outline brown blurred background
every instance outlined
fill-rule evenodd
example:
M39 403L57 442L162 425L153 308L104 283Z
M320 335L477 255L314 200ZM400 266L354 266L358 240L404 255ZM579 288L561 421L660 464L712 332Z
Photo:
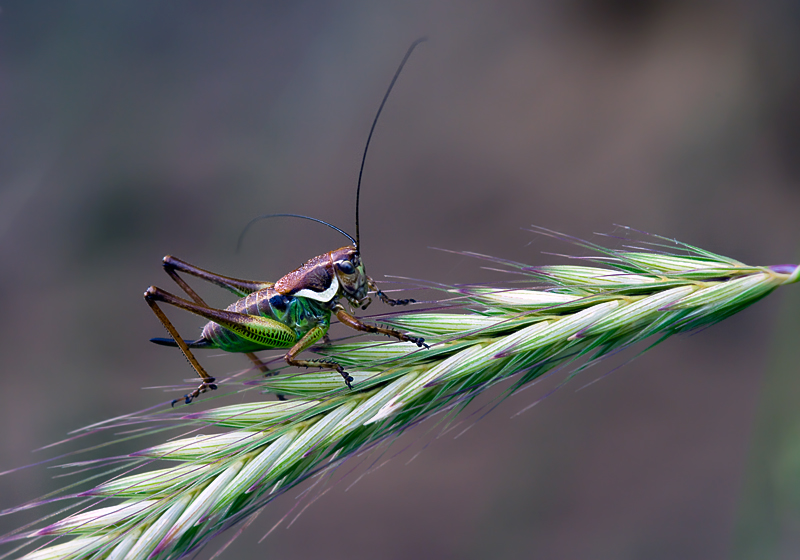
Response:
M571 251L519 230L532 223L586 238L622 224L666 235L754 264L797 262L800 252L800 13L797 2L631 0L370 2L163 2L1 2L0 23L0 369L0 470L16 467L100 440L30 454L75 428L168 400L176 393L140 389L189 379L193 374L180 354L147 342L164 332L141 298L149 284L170 287L159 260L168 253L223 274L274 280L314 255L342 244L339 236L312 223L278 220L258 225L237 257L235 239L248 219L265 212L303 212L352 230L354 191L361 151L377 105L406 47L418 36L429 35L401 76L377 129L365 173L361 213L364 257L372 276L400 275L452 283L494 279L481 262L433 251L429 246L476 251L534 264L553 262L541 249ZM535 398L533 391L514 396L460 438L439 437L408 465L414 451L401 455L345 492L348 481L324 495L291 526L256 542L294 504L295 491L272 503L223 558L587 558L641 559L754 557L796 558L800 553L800 507L783 504L763 535L759 477L773 468L753 459L764 417L777 408L762 400L770 369L796 375L799 303L794 285L700 335L670 341L583 391L579 380L519 417L509 418ZM41 467L0 477L0 508L21 503L71 481ZM241 356L205 358L215 373L245 367ZM44 510L0 519L2 533L42 514ZM203 321L173 312L178 327L191 334ZM423 425L397 445L434 440ZM788 341L787 368L775 364L781 340ZM84 457L135 450L144 442L134 442ZM790 419L766 431L795 429ZM791 480L800 470L782 460Z

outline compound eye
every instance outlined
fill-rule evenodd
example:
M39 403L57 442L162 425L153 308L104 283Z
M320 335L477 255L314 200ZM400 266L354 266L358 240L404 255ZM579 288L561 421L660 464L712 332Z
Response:
M347 275L355 273L355 268L350 261L338 261L337 265L340 271Z

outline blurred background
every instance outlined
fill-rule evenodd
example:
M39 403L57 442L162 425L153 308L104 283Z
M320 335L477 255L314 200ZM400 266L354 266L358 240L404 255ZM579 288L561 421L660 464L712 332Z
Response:
M577 252L520 230L531 223L585 238L623 224L681 240L753 264L778 264L800 260L800 9L796 2L624 0L496 1L229 2L142 0L135 2L0 1L0 470L12 469L99 441L79 442L32 454L78 427L170 400L182 392L141 388L177 384L194 375L180 353L147 342L164 331L141 297L151 283L172 289L159 260L168 253L221 274L273 281L313 256L343 244L340 235L312 223L278 219L254 227L240 255L234 253L237 236L248 219L267 212L296 212L322 218L352 232L355 188L361 153L376 108L402 55L413 39L428 35L402 74L376 130L365 172L361 212L362 251L371 276L398 275L449 283L491 280L480 261L434 251L429 246L480 252L533 264L554 262L540 251ZM800 290L794 285L700 335L671 340L583 391L579 379L521 416L510 417L537 398L531 391L512 397L461 437L440 436L410 463L413 453L402 454L346 491L349 480L328 492L291 525L257 542L293 506L297 491L282 496L228 549L223 558L705 558L796 558L800 549L800 462L797 376ZM0 477L0 509L16 505L69 483L42 466ZM243 356L206 357L211 373L246 367ZM45 513L37 510L0 519L0 534ZM175 324L185 333L197 332L203 321L174 311ZM80 456L85 458L131 451L151 442L138 441ZM434 439L423 425L397 445ZM203 289L214 304L230 303L223 292ZM221 541L199 555L208 559Z

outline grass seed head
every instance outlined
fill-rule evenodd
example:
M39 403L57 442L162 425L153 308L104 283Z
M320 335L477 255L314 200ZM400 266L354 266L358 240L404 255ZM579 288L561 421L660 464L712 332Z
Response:
M39 529L12 535L5 540L68 537L68 542L49 543L25 556L28 560L56 558L176 558L192 552L216 534L255 513L278 494L437 413L455 411L480 392L500 381L512 379L507 396L556 367L573 367L573 375L610 354L651 337L664 338L710 325L752 304L781 285L799 281L799 266L754 267L683 244L674 244L679 251L665 252L660 238L658 251L614 250L580 242L599 252L598 266L566 265L536 267L492 259L526 278L529 286L496 287L478 286L443 289L456 309L390 315L384 322L427 339L432 348L422 350L412 343L365 341L319 347L316 352L345 366L354 378L354 391L344 390L337 372L281 373L247 386L296 397L284 402L268 401L224 406L176 416L183 427L230 431L189 435L129 455L131 467L150 467L154 463L163 468L118 476L74 496L123 501L83 511Z

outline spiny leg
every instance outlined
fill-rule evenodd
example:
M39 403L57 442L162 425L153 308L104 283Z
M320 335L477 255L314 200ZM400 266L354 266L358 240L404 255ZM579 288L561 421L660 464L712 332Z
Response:
M379 299L384 303L391 306L403 305L407 305L411 303L416 303L416 300L410 298L408 299L398 299L396 300L388 297L384 292L379 289L374 281L370 278L368 280L368 284L370 289L374 290ZM365 309L366 305L362 308Z
M163 266L168 275L191 297L197 301L198 296L188 285L185 281L178 276L177 272L184 272L228 290L235 294L239 297L243 297L253 292L270 287L274 283L238 279L217 274L200 268L174 257L167 255L162 260Z
M218 387L214 384L215 378L207 373L197 360L188 347L186 343L164 313L156 303L158 289L151 286L144 294L145 299L148 304L178 345L185 357L190 363L202 380L201 385L191 393L185 395L185 403L188 404L195 398L208 389L214 390ZM173 407L178 399L172 401Z
M414 343L419 347L430 348L424 341L425 338L409 336L391 328L385 328L372 325L363 322L346 312L342 305L336 305L333 310L340 322L352 328L363 332L376 333L382 334L396 338L401 341L406 341Z
M285 359L289 365L304 367L316 367L322 369L334 369L342 376L348 388L352 389L352 384L353 378L344 370L342 366L332 360L317 359L315 360L302 360L296 359L297 355L314 344L318 340L326 336L329 327L326 323L325 325L318 325L309 330L285 355Z
M164 270L183 291L196 303L204 307L209 307L207 303L193 290L185 280L178 275L178 271L184 272L222 287L241 297L272 285L272 283L268 283L244 280L227 277L210 272L168 255L162 259ZM271 375L269 369L254 353L248 352L246 355L259 371L267 375ZM282 395L277 395L280 400L286 400Z
M297 340L294 330L288 326L273 319L226 310L203 306L184 299L156 287L152 287L148 290L154 299L180 308L215 322L245 339L268 348L287 348L292 346Z
M268 318L243 314L226 310L220 310L197 304L176 296L164 290L151 286L145 294L146 300L168 330L200 376L204 379L204 384L191 394L187 396L187 403L208 388L217 388L213 386L207 386L206 378L214 379L205 372L175 329L155 302L160 301L191 312L217 323L245 339L262 345L266 348L275 348L288 347L296 341L296 336L293 330L288 326Z

